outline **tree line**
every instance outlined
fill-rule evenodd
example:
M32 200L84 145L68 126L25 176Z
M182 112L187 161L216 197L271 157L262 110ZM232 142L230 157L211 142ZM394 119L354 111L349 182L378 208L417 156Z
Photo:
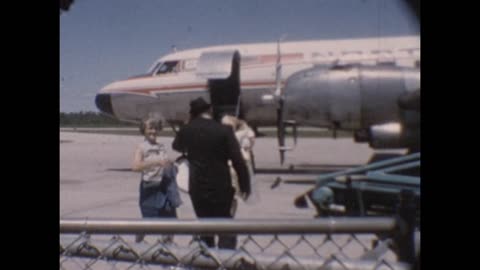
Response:
M133 126L137 124L120 121L110 116L101 113L88 111L86 112L80 111L82 112L69 112L71 113L60 112L60 116L59 120L60 124L60 127L100 127L100 126L104 127L106 126L119 127L126 126L124 127Z

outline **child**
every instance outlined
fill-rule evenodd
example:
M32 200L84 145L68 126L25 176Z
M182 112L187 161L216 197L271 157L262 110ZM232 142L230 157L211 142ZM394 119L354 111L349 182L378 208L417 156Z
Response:
M139 201L142 217L147 218L177 218L176 208L182 203L180 197L175 177L177 172L175 167L167 157L164 145L156 142L157 132L162 129L160 123L152 119L148 119L141 122L140 131L144 137L144 142L140 143L136 149L132 167L133 171L141 172L140 191L140 196ZM174 239L171 235L163 238L164 242L170 242ZM136 235L136 242L141 242L145 235Z

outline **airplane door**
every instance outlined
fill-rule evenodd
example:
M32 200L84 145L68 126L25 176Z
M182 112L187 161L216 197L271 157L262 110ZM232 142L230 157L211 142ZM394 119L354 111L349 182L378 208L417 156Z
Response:
M236 51L229 51L227 52L219 52L205 53L200 57L197 74L208 79L208 85L211 103L212 105L214 118L220 121L221 116L225 114L233 115L238 117L242 117L240 102L240 54Z

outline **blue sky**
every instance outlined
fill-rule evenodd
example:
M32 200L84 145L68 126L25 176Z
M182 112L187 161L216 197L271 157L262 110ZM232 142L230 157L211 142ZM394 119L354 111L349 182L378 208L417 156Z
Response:
M60 15L60 112L98 111L94 104L94 98L99 89L110 82L145 72L157 58L171 51L173 45L179 50L205 46L235 43L268 42L275 41L285 33L288 41L307 39L332 39L358 37L371 37L401 35L414 35L419 33L418 25L405 8L403 2L392 0L170 0L76 0L69 11Z

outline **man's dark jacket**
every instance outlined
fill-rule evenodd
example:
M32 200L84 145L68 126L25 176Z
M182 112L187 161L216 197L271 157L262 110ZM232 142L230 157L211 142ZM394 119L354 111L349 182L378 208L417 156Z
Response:
M182 127L175 138L172 144L173 149L186 154L188 159L190 168L189 176L189 192L191 196L201 200L207 200L211 202L224 202L232 199L234 193L228 164L228 160L231 160L234 168L238 175L240 188L242 192L250 192L250 184L248 170L242 157L239 144L234 135L232 128L221 124L211 119L197 117L190 121L190 123Z

